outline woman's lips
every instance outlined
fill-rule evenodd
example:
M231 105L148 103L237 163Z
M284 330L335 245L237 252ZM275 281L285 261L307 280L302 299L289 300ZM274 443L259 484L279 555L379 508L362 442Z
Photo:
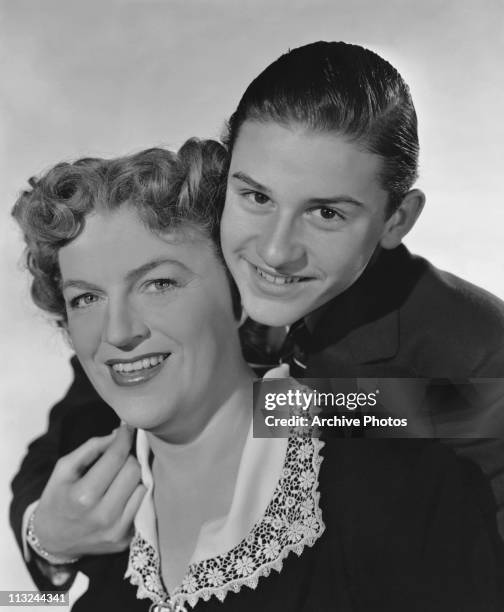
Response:
M111 359L106 362L114 382L120 386L132 386L142 384L150 380L160 372L171 353L155 353L153 354L143 355L138 357L133 360L125 360Z

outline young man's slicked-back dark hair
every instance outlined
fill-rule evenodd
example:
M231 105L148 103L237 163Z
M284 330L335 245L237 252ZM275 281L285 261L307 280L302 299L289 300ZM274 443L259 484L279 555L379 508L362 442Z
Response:
M412 186L417 176L418 150L417 118L408 87L396 69L375 53L359 46L338 42L317 42L290 51L266 68L248 87L229 121L225 141L231 153L241 127L246 120L273 121L286 125L296 123L317 131L337 133L383 159L381 186L389 193L389 213L395 209Z

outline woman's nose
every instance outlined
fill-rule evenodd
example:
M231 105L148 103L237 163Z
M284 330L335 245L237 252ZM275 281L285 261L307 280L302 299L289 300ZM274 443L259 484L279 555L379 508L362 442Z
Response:
M124 351L131 351L143 341L150 336L150 331L148 326L139 314L126 302L122 302L115 304L109 304L104 331L104 340L108 343Z
M263 230L258 240L257 249L258 254L269 267L279 270L286 268L290 270L294 265L294 268L298 267L305 253L305 248L298 236L294 224L286 220L278 219L268 224Z

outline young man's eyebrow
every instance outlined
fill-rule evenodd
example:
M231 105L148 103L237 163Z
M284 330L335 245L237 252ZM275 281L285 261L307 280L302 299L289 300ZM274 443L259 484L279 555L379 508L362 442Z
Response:
M231 178L235 178L247 184L254 189L266 193L270 193L270 191L267 187L256 181L251 177L245 173L241 171L237 171L231 175Z
M341 203L342 204L346 203L365 208L366 204L348 195L340 194L342 195L336 195L332 197L318 198L309 198L308 203L315 205L321 205L321 206ZM241 171L237 171L231 175L231 177L240 180L256 190L265 193L270 193L270 189L264 185L255 180L247 174Z
M365 207L366 204L352 197L347 195L342 194L340 195L336 195L332 197L320 198L310 198L308 203L318 205L343 204L348 203L360 207Z

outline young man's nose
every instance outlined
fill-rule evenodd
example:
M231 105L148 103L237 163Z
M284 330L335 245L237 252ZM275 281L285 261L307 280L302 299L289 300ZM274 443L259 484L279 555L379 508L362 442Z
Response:
M286 219L276 219L265 226L258 239L257 248L258 255L269 267L279 270L283 268L297 267L304 259L305 251L304 247L297 234L295 224Z
M134 349L144 340L150 336L150 332L149 328L135 310L126 302L119 302L116 304L109 304L104 331L104 340L108 343L124 351L129 351Z

